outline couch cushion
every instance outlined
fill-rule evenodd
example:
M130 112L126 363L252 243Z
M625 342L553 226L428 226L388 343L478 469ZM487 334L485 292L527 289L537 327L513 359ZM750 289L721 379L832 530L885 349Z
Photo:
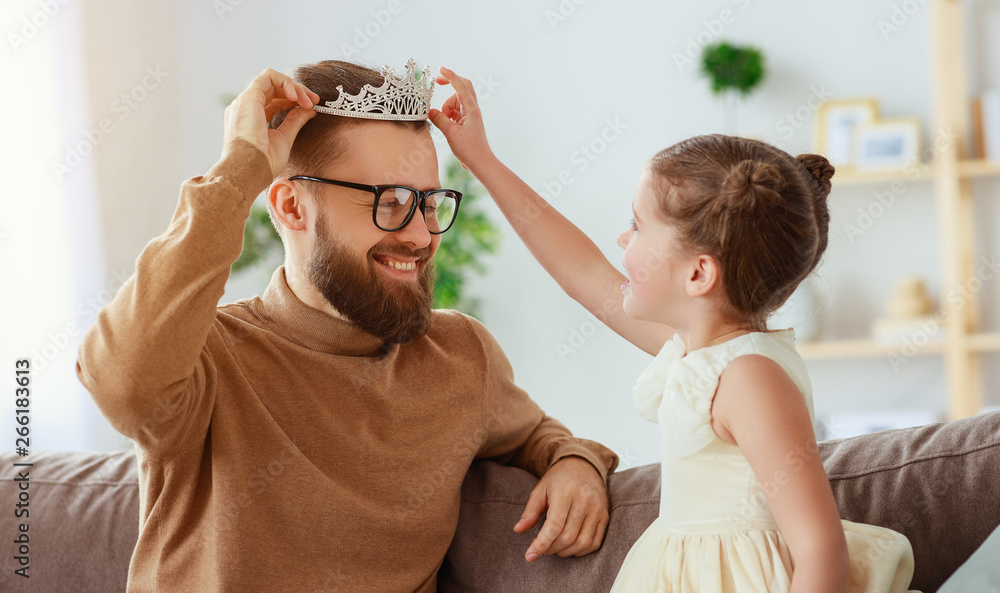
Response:
M975 552L939 589L939 593L995 592L1000 591L1000 564L996 563L1000 556L1000 528L997 528Z
M854 438L821 443L820 450L842 517L852 521L885 526L907 535L914 550L915 572L911 587L927 593L934 591L976 550L1000 522L1000 412L992 412L952 422L898 430L890 430Z
M526 471L488 461L474 463L463 485L459 526L443 567L439 574L439 591L451 593L568 591L581 592L609 590L628 551L645 529L658 515L660 483L659 465L648 465L613 474L608 478L613 498L606 540L598 552L581 557L561 558L557 556L543 556L532 563L525 562L524 554L541 527L542 520L529 532L517 534L513 530L538 479Z
M911 588L932 593L984 540L1000 521L1000 490L996 486L1000 464L1000 411L950 423L887 431L857 437L820 443L819 448L843 519L889 527L906 535L913 545L916 568ZM628 549L658 514L660 473L658 464L642 466L610 476L611 518L607 539L599 551L581 558L543 557L530 565L522 557L539 526L526 535L512 532L537 479L522 470L484 461L475 463L463 485L463 501L458 529L438 579L441 593L467 593L549 591L608 592Z
M133 452L108 453L33 452L28 458L21 458L9 450L0 453L0 467L5 468L4 478L0 483L0 500L5 507L2 538L6 541L14 540L16 526L25 520L28 524L30 566L27 579L13 574L18 565L14 560L11 542L4 546L5 552L0 558L0 592L33 591L88 593L113 593L125 591L129 563L138 535L139 508L137 460ZM24 469L29 469L29 518L8 520L6 514L18 498L18 485L11 478ZM12 462L34 462L30 468L13 468Z

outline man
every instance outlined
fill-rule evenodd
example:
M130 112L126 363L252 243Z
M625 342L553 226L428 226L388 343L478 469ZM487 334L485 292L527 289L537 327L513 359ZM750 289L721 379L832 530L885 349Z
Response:
M541 554L582 555L599 548L608 520L606 478L618 462L613 453L596 443L574 438L513 384L511 367L493 338L479 323L461 313L430 310L432 258L461 196L440 189L437 162L426 121L383 120L316 112L316 103L359 93L398 80L352 64L329 61L298 68L295 80L272 70L263 71L226 110L224 156L206 175L185 181L174 217L166 232L149 243L137 260L136 270L88 332L79 353L77 374L115 428L135 441L140 465L141 529L129 572L129 591L435 591L435 576L457 525L461 480L474 458L492 458L527 469L541 478L515 531L531 530L544 512L547 518L525 554L529 562ZM286 257L262 297L218 307L232 262L240 255L243 225L255 196L267 188L269 210L284 242Z

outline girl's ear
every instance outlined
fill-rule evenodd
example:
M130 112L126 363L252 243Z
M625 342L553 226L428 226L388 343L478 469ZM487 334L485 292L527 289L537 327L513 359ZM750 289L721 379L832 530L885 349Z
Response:
M692 257L691 264L685 286L687 295L691 297L707 296L713 291L716 286L721 285L720 269L717 261L713 256L703 254Z

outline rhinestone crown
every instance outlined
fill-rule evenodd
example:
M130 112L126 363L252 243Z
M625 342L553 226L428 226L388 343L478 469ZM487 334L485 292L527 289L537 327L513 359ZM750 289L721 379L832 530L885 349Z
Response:
M392 68L385 66L381 72L385 82L378 88L366 83L356 96L344 92L342 85L337 87L340 96L334 101L327 101L324 106L317 105L312 108L318 112L357 118L413 121L426 120L434 87L434 79L430 76L431 70L429 66L423 69L421 78L417 80L415 76L416 62L410 58L406 64L406 74L402 79L396 78Z

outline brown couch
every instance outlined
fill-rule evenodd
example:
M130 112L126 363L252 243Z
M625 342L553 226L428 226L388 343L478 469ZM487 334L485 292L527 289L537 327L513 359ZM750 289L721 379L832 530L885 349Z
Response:
M819 448L844 519L886 526L906 534L913 546L917 568L911 587L931 593L967 559L1000 522L1000 411L963 420L821 443ZM3 511L0 592L107 593L124 591L129 559L137 536L138 516L137 464L133 453L89 453L43 452L31 454L30 503L30 580L14 576L16 524L10 513L19 495L11 463L23 460L9 451L0 454L0 467L6 468L0 490ZM526 472L485 461L474 464L463 485L463 502L459 527L438 579L440 593L501 592L607 592L628 549L657 514L660 476L658 465L643 466L615 474L610 478L611 520L602 550L582 558L544 557L531 565L522 560L531 535L512 533L536 479Z

